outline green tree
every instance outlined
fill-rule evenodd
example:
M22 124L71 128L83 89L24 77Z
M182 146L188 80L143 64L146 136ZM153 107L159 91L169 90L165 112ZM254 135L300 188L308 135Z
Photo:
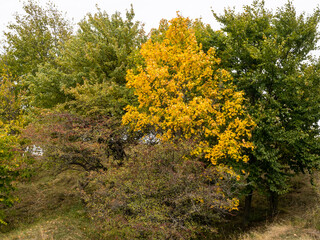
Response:
M61 64L68 67L74 74L77 83L83 83L83 79L87 80L91 83L114 82L120 85L125 85L126 82L125 77L127 69L132 67L134 58L141 44L145 39L144 31L140 22L133 21L135 15L132 7L126 13L126 19L122 18L119 11L110 16L104 11L98 8L98 12L94 14L88 14L79 24L79 29L77 33L71 40L67 42Z
M134 59L142 42L146 41L141 23L133 21L134 15L132 7L126 14L126 19L123 19L118 12L114 14L110 17L106 12L99 9L97 13L93 14L88 14L79 24L79 30L74 36L63 45L63 49L60 57L56 60L57 65L47 64L39 68L39 70L34 76L30 76L27 80L30 86L30 90L34 98L33 105L41 107L50 108L55 106L60 103L65 103L66 108L75 112L81 113L97 111L95 114L121 115L124 113L123 109L132 99L132 95L125 87L125 81L126 69L134 67Z
M310 54L316 47L319 37L318 26L320 18L320 10L316 9L312 15L308 16L304 14L298 15L295 10L293 4L289 2L274 13L264 8L264 1L256 1L250 6L245 6L242 14L228 8L223 15L214 14L215 18L223 25L222 30L224 34L218 33L214 36L220 39L215 42L218 53L222 60L222 66L231 71L234 78L234 82L240 90L244 91L249 112L257 124L256 128L253 133L253 141L256 148L250 156L248 168L249 175L247 180L249 184L246 201L246 216L248 216L251 203L252 191L258 190L270 196L270 214L273 215L277 210L277 199L279 194L285 193L289 190L288 179L295 173L305 173L319 167L319 129L318 122L320 118L320 92L319 63L313 60Z
M53 113L40 118L34 124L29 126L25 134L30 137L33 143L40 145L45 149L45 157L48 156L60 165L69 166L76 165L81 166L86 170L105 169L101 163L108 162L109 156L120 165L125 157L124 149L125 143L125 128L121 126L121 117L124 113L124 107L135 101L132 91L125 86L126 81L125 76L128 68L133 68L135 59L141 44L145 39L143 28L140 23L133 21L134 15L132 7L126 14L126 19L122 19L119 12L110 17L106 12L99 9L97 13L88 15L79 24L79 30L65 45L57 61L58 65L47 64L40 67L38 72L27 79L33 96L32 105L42 108L52 108Z
M53 3L48 3L46 8L42 7L36 2L32 0L28 0L23 6L24 14L15 14L15 22L8 25L8 30L5 34L5 41L4 48L5 52L2 59L6 64L13 75L20 78L22 75L33 74L37 72L39 64L43 64L47 62L53 62L59 52L60 45L66 41L71 36L71 28L68 22L63 18L63 14L57 10Z
M12 191L14 190L13 183L17 178L19 174L18 175L19 163L18 157L19 155L15 148L18 142L17 138L14 136L9 134L4 125L0 121L0 204L1 208L11 206L16 200L12 195ZM2 213L0 216L0 223L4 224Z
M67 91L73 100L66 103L68 107L79 113L99 114L117 117L124 115L124 107L134 99L131 91L125 87L126 81L126 73L127 69L134 67L134 62L141 44L145 41L144 31L141 24L133 21L135 15L132 8L127 11L125 20L117 12L110 17L106 12L99 9L94 15L88 14L84 20L79 23L80 28L76 36L69 41L66 45L66 50L60 63L73 71L71 73L73 80L78 86L73 85L72 89Z
M12 75L6 70L2 70L2 72L7 72L6 74L2 74L0 77L0 119L3 124L14 125L18 125L14 123L21 117L22 111L22 102L17 89L16 84L13 83L14 79Z
M17 180L21 166L21 160L18 149L19 147L19 137L20 127L22 123L21 119L22 113L22 109L21 100L13 80L14 79L7 69L1 71L7 73L0 76L0 203L1 209L12 205L16 199L12 196L13 186L13 182ZM0 214L0 223L4 223L2 214Z

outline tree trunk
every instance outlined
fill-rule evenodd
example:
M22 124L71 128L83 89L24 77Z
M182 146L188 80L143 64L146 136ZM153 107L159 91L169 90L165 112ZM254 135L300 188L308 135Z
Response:
M269 202L269 215L270 217L274 217L278 212L278 194L274 192L272 192L270 193Z
M249 224L250 220L251 207L253 191L251 188L249 192L247 196L246 194L245 201L244 213L243 220L243 225L246 226Z

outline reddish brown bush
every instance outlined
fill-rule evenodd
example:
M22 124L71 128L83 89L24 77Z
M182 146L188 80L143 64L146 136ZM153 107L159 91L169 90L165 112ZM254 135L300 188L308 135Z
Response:
M215 224L221 215L228 212L228 208L234 204L232 200L231 187L239 183L227 175L223 176L212 166L208 168L200 160L192 160L185 157L189 152L190 144L175 146L167 144L158 144L153 146L143 145L135 146L130 153L129 159L122 167L111 167L108 171L92 172L88 175L86 187L81 190L83 198L86 202L89 213L96 222L97 229L102 239L187 239L197 236L209 236L216 231Z
M114 163L121 164L125 157L124 146L124 136L122 129L116 121L109 117L98 116L92 117L82 117L67 113L51 113L44 114L35 122L29 125L24 132L24 136L30 139L30 146L38 146L42 148L44 158L49 161L63 168L68 168L78 166L87 171L102 169L106 171L108 164Z

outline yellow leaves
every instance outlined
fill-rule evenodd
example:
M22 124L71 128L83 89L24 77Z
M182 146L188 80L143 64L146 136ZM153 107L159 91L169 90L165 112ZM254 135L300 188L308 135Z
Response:
M136 75L129 69L127 76L127 86L134 89L139 101L139 107L127 106L127 112L123 118L123 124L129 125L134 131L141 131L148 126L152 126L161 132L161 141L170 141L178 139L192 139L194 143L193 156L205 158L215 166L222 162L227 166L232 166L235 162L248 162L248 156L244 155L244 149L252 149L254 145L249 141L254 123L244 110L243 103L243 92L237 92L233 86L230 73L218 67L221 60L215 57L215 50L211 49L205 54L198 45L193 31L189 28L191 24L189 19L179 16L170 21L167 31L162 42L147 41L141 48L141 54L145 61L145 67L140 67ZM239 180L240 176L236 176L234 170L229 168L222 169Z
M230 205L231 207L228 208L229 211L238 210L239 203L239 199L235 198L233 198L229 201L231 202Z

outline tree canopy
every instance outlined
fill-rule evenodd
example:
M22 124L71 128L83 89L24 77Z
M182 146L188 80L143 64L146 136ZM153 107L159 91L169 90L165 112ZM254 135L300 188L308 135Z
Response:
M312 51L317 49L317 42L319 38L318 28L320 17L320 10L316 9L313 14L308 16L304 14L298 15L290 1L274 13L265 8L264 1L255 1L252 5L244 7L244 12L238 13L230 9L221 15L214 14L215 18L222 24L222 32L219 39L216 43L219 50L218 54L222 60L222 66L231 71L234 79L234 84L245 93L244 97L248 99L247 108L257 125L253 133L254 152L250 156L248 168L250 174L248 179L252 189L257 189L272 196L287 192L289 188L287 180L294 173L310 171L319 167L319 138L320 100L319 63L311 57Z
M53 61L59 53L60 46L70 37L72 30L68 21L65 20L62 13L57 9L53 3L48 3L45 9L32 0L28 0L27 2L24 2L23 9L26 14L15 14L15 22L8 24L8 31L4 33L5 37L5 43L4 47L5 53L2 59L6 64L13 76L18 77L29 74L29 73L34 74L38 71L38 65Z
M238 210L240 195L245 194L245 217L249 211L253 192L257 191L270 197L270 215L276 213L277 197L290 191L290 177L301 173L311 173L320 168L320 61L312 56L313 51L318 49L320 12L319 7L310 15L297 13L291 1L275 11L267 10L263 1L255 1L238 13L233 9L227 9L220 15L213 12L214 17L222 26L221 30L215 31L199 19L193 21L178 14L171 20L161 20L159 27L146 36L142 24L136 20L132 5L123 18L119 12L110 15L98 7L96 13L89 13L79 22L77 31L72 31L71 25L51 2L43 7L33 0L29 0L23 4L24 14L15 14L15 22L9 24L4 36L3 53L0 58L0 205L10 206L14 199L12 195L13 183L19 179L20 159L31 149L39 147L42 151L34 160L56 170L75 169L82 172L79 195L91 216L98 222L104 238L122 234L128 238L154 236L161 238L197 237L206 231L215 234L214 221L224 214ZM24 136L28 139L24 147L19 144Z
M232 166L240 162L247 162L248 158L244 153L244 149L253 149L250 139L251 133L254 124L243 106L243 94L236 91L232 84L232 77L227 71L219 67L220 59L215 57L214 49L210 49L206 55L198 44L194 33L190 27L190 20L179 16L170 21L168 30L164 32L163 40L159 42L150 40L143 45L140 51L145 63L138 67L137 71L129 70L127 75L128 87L133 88L140 104L136 106L131 105L127 107L127 112L123 118L123 123L129 125L135 131L141 131L154 134L163 141L171 141L177 139L192 139L195 144L193 155L201 156L208 160L214 165L225 164Z

